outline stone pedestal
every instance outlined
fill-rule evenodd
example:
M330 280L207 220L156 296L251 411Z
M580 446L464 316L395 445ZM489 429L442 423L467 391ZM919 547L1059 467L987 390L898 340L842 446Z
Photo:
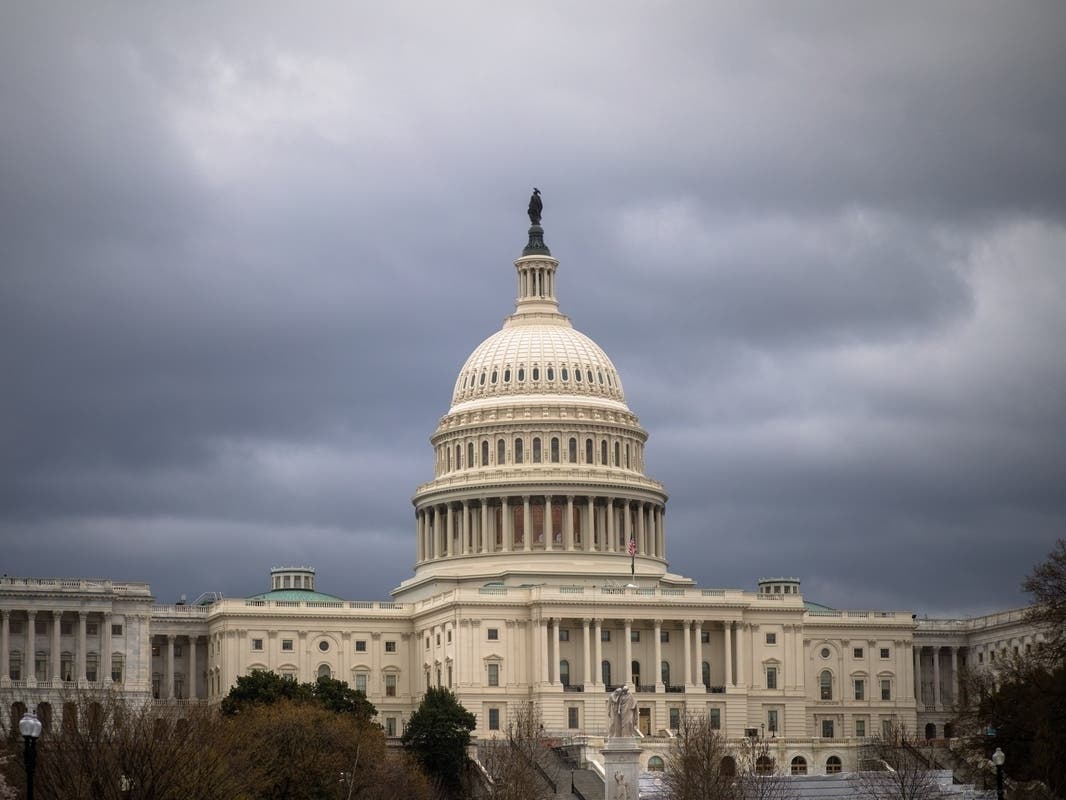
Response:
M604 758L605 784L605 800L639 800L640 753L642 748L637 737L616 737L610 739L601 751Z

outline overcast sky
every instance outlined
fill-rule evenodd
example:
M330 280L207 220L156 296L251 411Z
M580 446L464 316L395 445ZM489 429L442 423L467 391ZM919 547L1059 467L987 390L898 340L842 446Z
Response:
M380 599L410 574L414 556L413 489L432 476L431 436L466 356L514 310L514 262L525 241L529 189L542 189L546 240L558 260L561 308L619 367L629 404L649 432L648 471L668 487L667 546L673 569L706 585L754 589L759 576L798 575L807 597L838 607L904 609L928 615L975 613L1024 603L1019 583L1066 528L1066 3L502 3L3 3L0 16L0 569L7 574L148 580L161 603L211 590L238 597L267 589L271 565L314 564L322 590L355 599Z

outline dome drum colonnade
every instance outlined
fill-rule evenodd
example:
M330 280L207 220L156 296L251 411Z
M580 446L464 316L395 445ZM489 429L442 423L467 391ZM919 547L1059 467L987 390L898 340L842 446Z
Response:
M559 312L555 291L557 263L543 242L543 230L534 223L525 252L515 263L519 285L515 313L506 319L503 328L476 348L459 372L450 408L431 439L436 455L435 478L416 491L416 573L431 572L439 562L458 557L540 553L611 553L625 556L632 540L643 574L665 573L665 492L661 484L644 475L644 447L648 436L626 404L618 372L599 346L572 327L568 318Z

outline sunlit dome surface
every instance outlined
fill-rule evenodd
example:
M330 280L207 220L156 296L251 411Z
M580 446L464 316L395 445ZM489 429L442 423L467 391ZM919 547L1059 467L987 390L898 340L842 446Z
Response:
M505 327L482 342L467 359L456 382L452 401L453 407L473 400L524 395L571 395L592 397L624 404L624 394L617 371L605 352L592 340L572 327L563 318L542 324L523 324Z

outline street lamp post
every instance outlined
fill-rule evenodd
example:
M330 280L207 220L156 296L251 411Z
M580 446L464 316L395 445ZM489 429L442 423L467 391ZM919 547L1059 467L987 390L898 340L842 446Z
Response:
M22 716L19 722L19 729L24 739L24 764L26 773L27 789L27 800L33 800L34 792L34 775L36 756L36 745L42 731L42 725L34 711L29 711Z
M570 769L571 775L570 792L572 796L575 793L574 776L575 771L572 769Z
M1001 748L997 747L992 755L991 760L996 769L997 800L1004 800L1003 769L1006 757Z

